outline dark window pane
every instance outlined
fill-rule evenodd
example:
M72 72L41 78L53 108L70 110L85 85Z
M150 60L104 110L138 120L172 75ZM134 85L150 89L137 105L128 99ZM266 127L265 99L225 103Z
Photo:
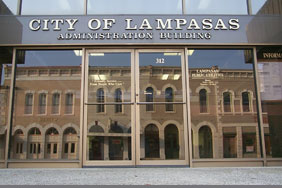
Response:
M104 90L101 88L97 90L97 103L104 103L105 101ZM97 113L105 112L105 106L104 104L101 104L97 105Z
M42 153L41 152L40 144L38 144L38 154Z
M45 93L41 93L40 95L39 93L39 108L38 113L41 114L45 114L46 112L46 107L47 103L46 102L47 98Z
M242 100L243 112L250 112L250 96L248 92L243 92L242 95Z
M19 153L19 143L17 143L16 148L16 153Z
M27 95L26 93L25 100L25 114L32 114L33 102L33 94L29 93Z
M71 143L71 153L75 153L75 143Z
M122 102L122 93L121 89L116 89L115 92L115 102L120 103ZM122 111L122 104L116 104L115 107L115 113L121 113Z
M213 158L213 150L212 141L213 143L212 133L209 127L208 126L204 126L200 128L199 133L199 154L200 158Z
M56 154L57 152L57 144L54 144L53 149L53 153Z
M227 92L224 92L223 94L223 98L224 112L231 112L231 93Z
M66 97L65 101L66 99L65 104L65 114L72 114L73 112L73 94L71 93L69 93L64 96Z
M32 154L33 150L33 144L31 142L30 147L30 154Z
M174 102L174 96L173 89L170 87L166 89L165 92L165 102ZM166 104L166 111L174 111L173 106L173 104Z
M47 154L50 154L51 152L51 144L49 144L51 143L47 144Z
M159 142L159 131L155 124L149 124L145 129L145 158L159 158L160 156L160 152L159 147L160 149Z
M60 94L58 93L54 93L52 96L52 114L59 114L59 110L60 100Z
M154 91L152 87L148 87L146 90L146 94L145 92L146 98L146 102L154 102ZM154 105L152 104L146 104L146 111L154 111Z
M201 89L199 93L200 107L200 113L206 113L207 111L207 91L205 89Z
M20 143L20 153L23 153L23 143Z
M69 145L68 143L65 143L64 148L64 153L68 153L68 149Z

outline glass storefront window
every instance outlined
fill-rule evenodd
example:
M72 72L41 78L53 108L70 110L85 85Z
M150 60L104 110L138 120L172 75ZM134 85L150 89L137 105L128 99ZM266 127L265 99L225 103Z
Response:
M87 14L182 14L182 0L153 0L155 1L147 0L141 0L143 1L137 0L88 0L87 10Z
M282 78L281 74L282 70L282 47L266 47L258 50L257 54L258 58L258 64L260 83L260 88L263 120L265 139L265 144L267 157L278 158L282 158L282 129L281 125L282 119L282 115L281 111L282 107Z
M13 15L17 14L18 0L0 0L0 15Z
M246 15L248 14L247 1L248 0L185 0L186 10L186 14L219 14Z
M21 15L83 15L84 13L84 1L78 0L47 0L49 1L43 0L22 0L22 4Z
M253 66L252 50L218 49L189 49L188 54L189 80L190 86L190 96L193 148L193 159L212 158L256 158L261 156L258 138L259 138L256 104L255 80Z
M78 155L80 118L81 64L82 59L80 50L17 50L16 75L14 93L14 115L12 125L11 140L12 146L10 150L12 159L50 159L54 160L65 159L78 159ZM65 109L71 108L72 113L65 113ZM72 95L71 100L65 97ZM11 71L11 67L7 70Z
M282 0L251 0L252 14L276 14L281 15L282 13Z
M7 132L8 119L9 107L9 100L11 77L12 55L10 50L6 48L0 48L0 160L4 160L5 156L5 148ZM20 144L18 147L18 151L20 152Z

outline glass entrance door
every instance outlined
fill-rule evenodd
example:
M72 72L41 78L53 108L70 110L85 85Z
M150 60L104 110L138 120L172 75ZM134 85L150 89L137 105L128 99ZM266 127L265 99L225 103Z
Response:
M136 97L137 109L136 115L137 119L136 138L137 165L188 165L187 136L186 102L185 93L186 89L184 76L185 68L183 64L184 60L184 53L180 50L138 50L136 53L136 89Z
M133 132L135 119L134 116L135 112L134 107L134 96L132 90L134 80L133 67L133 52L130 50L120 50L116 51L112 50L91 50L87 52L86 80L85 105L85 111L84 126L85 124L84 133L85 144L84 151L84 165L135 165L135 153L131 152L135 141Z
M184 55L182 50L160 50L156 51L148 50L89 50L87 53L85 81L86 88L84 98L85 98L84 113L84 166L125 165L188 165L188 144L186 112L185 85L184 74Z

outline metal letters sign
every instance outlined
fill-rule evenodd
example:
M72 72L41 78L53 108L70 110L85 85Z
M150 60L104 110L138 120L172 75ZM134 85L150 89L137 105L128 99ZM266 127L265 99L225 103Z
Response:
M234 16L214 16L158 15L104 15L95 15L91 16L0 16L0 46L11 45L76 45L131 44L233 44L268 43L282 43L281 33L282 29L281 18L276 17Z
M130 18L125 18L122 24L122 20L117 21L115 18L107 19L102 19L92 18L87 21L87 26L88 32L77 32L76 24L80 21L75 18L73 19L32 19L29 23L29 29L32 31L61 31L61 26L66 25L67 30L63 33L59 32L57 39L60 40L133 40L144 39L149 40L155 37L159 39L171 39L190 40L197 39L195 40L211 39L212 35L210 30L237 30L240 28L239 19L233 18L225 21L220 18L215 20L211 19L202 19L200 22L193 18L188 20L184 18L167 19L157 18L153 20L150 20L146 18L142 19L140 23L134 23L134 20ZM121 32L112 32L114 27L120 27L125 31ZM156 37L153 32L155 30L160 31ZM174 32L176 31L182 31L180 32Z

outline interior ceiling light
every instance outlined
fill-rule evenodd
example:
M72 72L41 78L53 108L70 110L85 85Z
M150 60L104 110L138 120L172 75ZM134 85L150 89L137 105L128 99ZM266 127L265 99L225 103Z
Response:
M75 55L78 56L82 56L82 50L74 50Z
M162 75L162 80L167 80L169 76L169 74L166 74Z
M180 74L175 74L173 78L175 80L179 80L180 76Z
M88 55L93 56L104 56L104 53L91 53Z
M192 56L194 52L194 50L188 50L188 56Z
M98 80L105 81L106 79L106 75L93 75L91 76L95 79L93 80L97 80L100 81Z
M179 56L180 54L181 53L173 52L167 52L169 53L164 53L164 56Z

